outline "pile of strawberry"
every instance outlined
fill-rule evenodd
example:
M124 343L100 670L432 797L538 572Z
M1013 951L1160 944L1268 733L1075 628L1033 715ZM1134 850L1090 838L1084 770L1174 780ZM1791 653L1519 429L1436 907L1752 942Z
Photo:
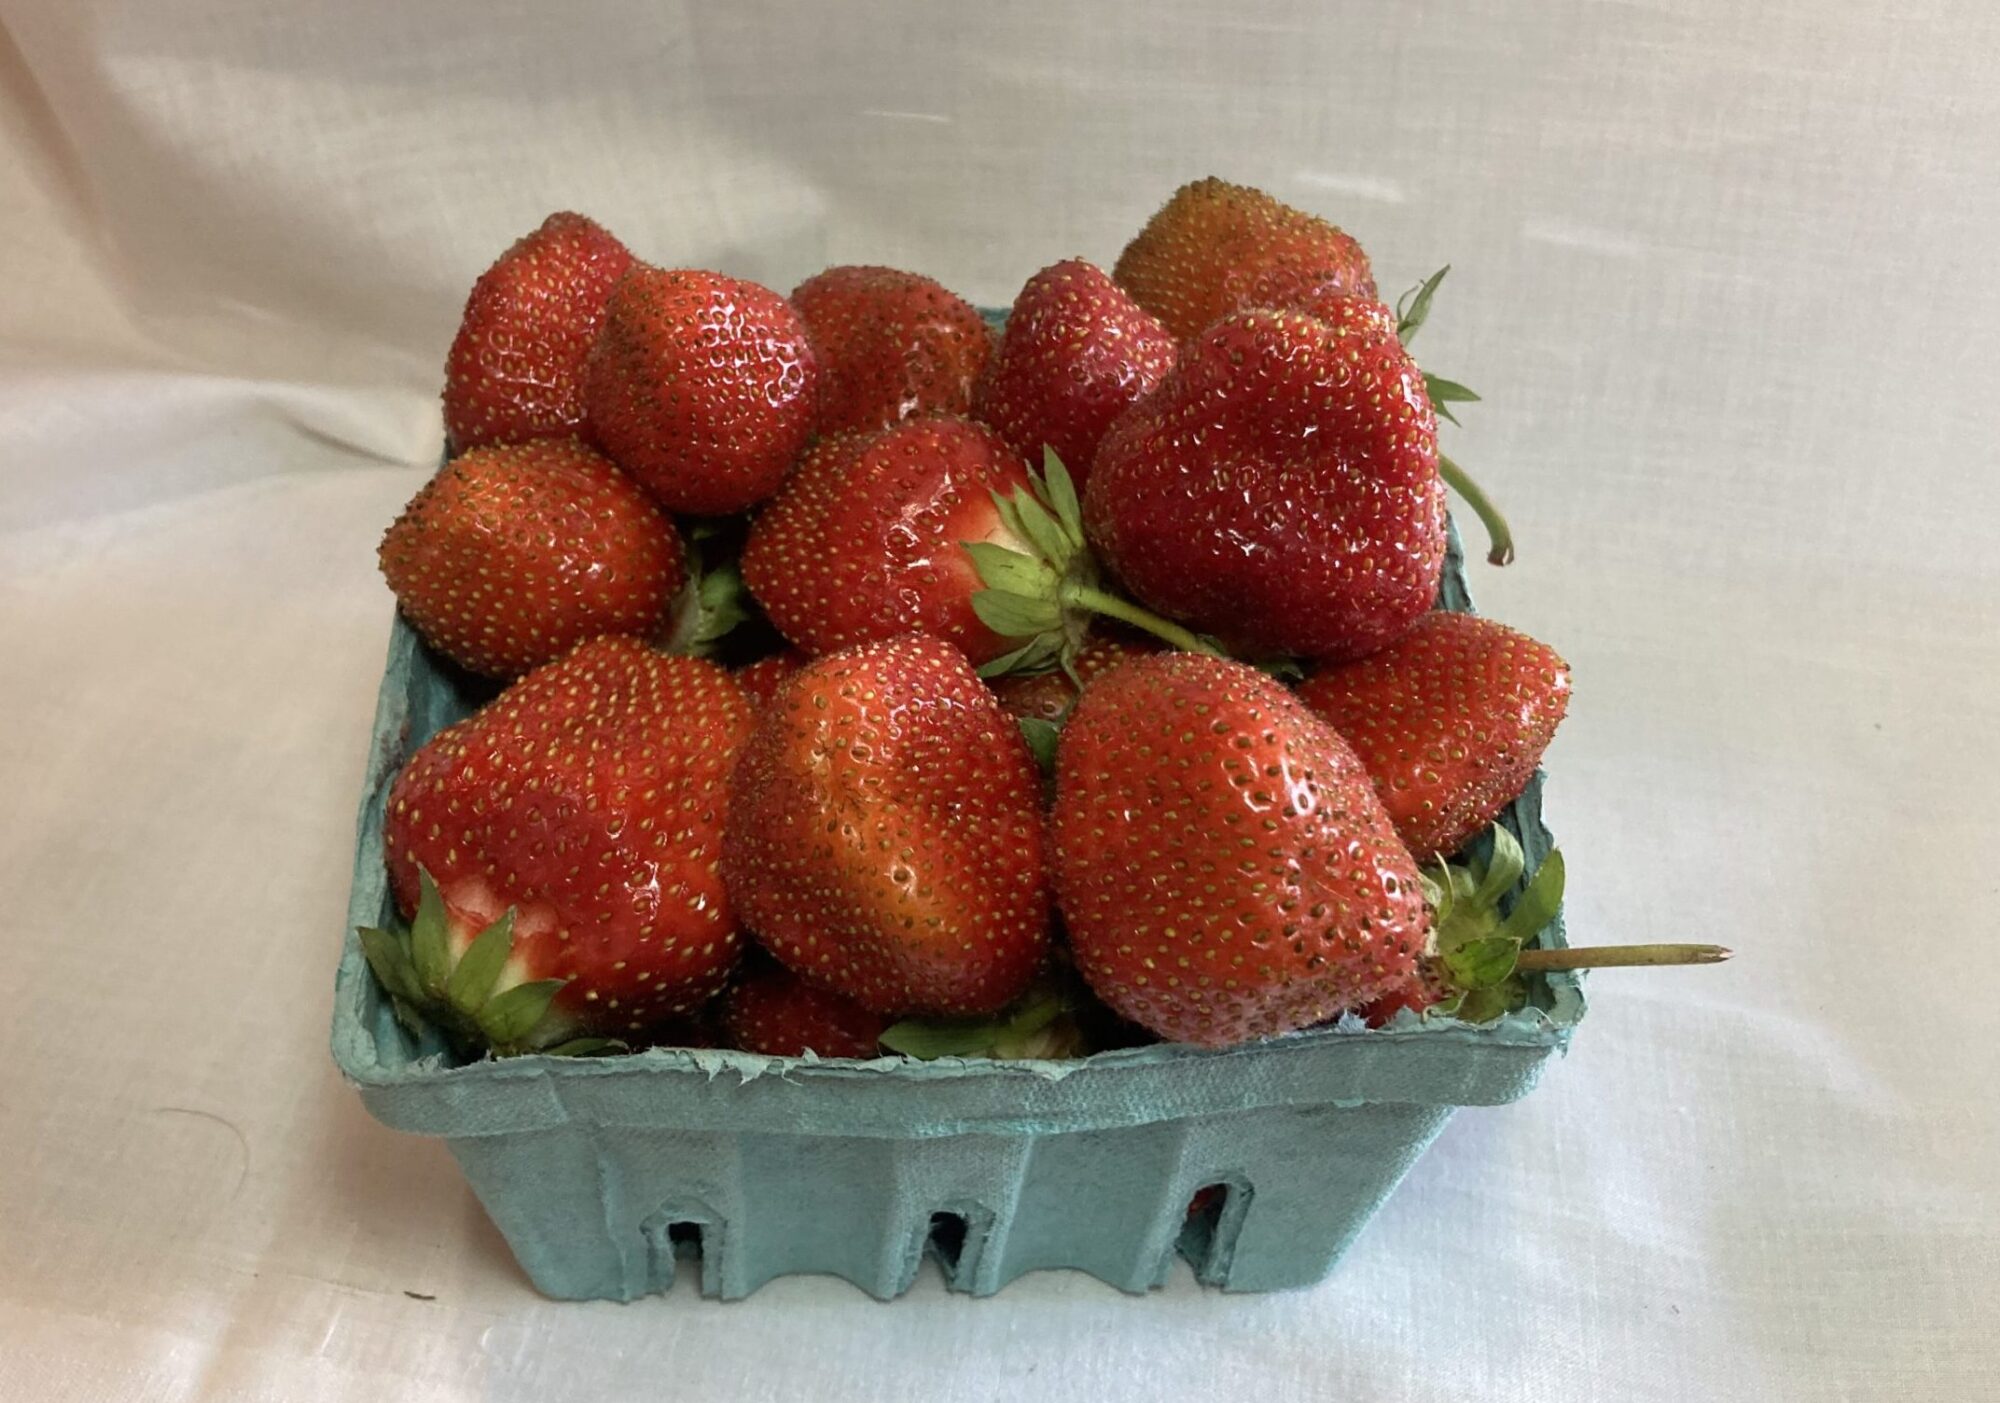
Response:
M471 1054L725 1045L778 1054L1064 1056L1154 1037L1211 1046L1273 1036L1352 1012L1488 1018L1524 998L1517 959L1560 898L1558 860L1514 900L1522 857L1503 829L1467 865L1449 865L1524 788L1565 709L1568 669L1548 647L1486 619L1435 610L1447 533L1436 415L1471 392L1423 372L1406 351L1437 279L1395 311L1378 300L1367 257L1347 234L1260 192L1209 179L1179 190L1105 271L1071 259L1030 278L997 336L974 308L929 278L880 267L833 267L786 295L714 272L654 268L586 217L555 214L478 279L447 363L444 411L454 455L385 534L379 561L405 616L437 653L506 687L411 758L387 801L387 863L408 930L361 932L371 964L404 1017L435 1023ZM1476 498L1503 561L1505 524Z

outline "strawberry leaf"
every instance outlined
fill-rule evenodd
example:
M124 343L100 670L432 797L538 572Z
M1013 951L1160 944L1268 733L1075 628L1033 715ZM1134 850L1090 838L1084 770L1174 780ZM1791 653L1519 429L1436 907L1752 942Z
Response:
M375 928L359 927L358 933L365 956L380 985L400 1002L421 1000L422 993L405 941L393 933Z
M989 679L1018 674L1031 674L1052 671L1065 656L1065 643L1057 633L1045 632L1035 636L1020 647L982 664L977 670L979 677Z
M1450 265L1445 265L1418 286L1406 291L1396 304L1398 337L1407 345L1427 319L1434 294L1450 270Z
M1503 981L1513 972L1520 947L1520 941L1500 936L1492 936L1468 942L1445 954L1442 958L1456 985L1468 991L1489 988Z
M580 1037L565 1041L543 1050L545 1055L575 1057L605 1055L629 1051L629 1045L618 1039L603 1037Z
M1496 934L1524 945L1533 940L1555 917L1561 905L1566 876L1565 863L1559 850L1552 850L1543 861L1527 888L1515 902Z
M1481 396L1459 383L1424 371L1424 379L1427 391L1434 404L1442 403L1481 402Z
M489 925L472 941L449 976L445 992L450 1004L468 1016L476 1015L488 1000L512 950L515 913L511 908Z
M566 981L559 979L548 979L516 985L492 997L479 1012L477 1022L480 1030L496 1054L504 1056L521 1050L547 1013L554 998Z
M1038 599L996 589L989 588L972 595L971 604L977 617L995 633L1003 637L1025 637L1060 628L1063 621L1060 609L1053 598Z
M1017 717L1017 723L1040 769L1045 776L1052 774L1054 769L1060 730L1054 723L1038 717Z
M1045 497L1057 521L1070 541L1073 549L1080 550L1086 545L1082 529L1082 508L1071 476L1054 448L1044 446L1042 481Z
M420 898L411 933L411 955L420 988L427 997L442 997L451 964L447 918L442 896L428 872L419 868Z
M981 581L990 589L1033 598L1053 594L1057 581L1054 573L1038 559L992 542L963 542L962 547L972 559Z

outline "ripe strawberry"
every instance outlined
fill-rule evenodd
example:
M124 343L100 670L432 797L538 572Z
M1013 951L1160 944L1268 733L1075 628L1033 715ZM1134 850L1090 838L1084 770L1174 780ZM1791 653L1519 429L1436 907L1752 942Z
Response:
M1351 309L1333 324L1301 313L1254 311L1229 316L1184 348L1178 366L1158 390L1122 417L1100 447L1084 497L1084 526L1103 560L1135 596L1158 611L1229 640L1243 651L1338 657L1359 655L1392 641L1434 602L1445 546L1443 488L1437 473L1435 419L1417 366L1374 314Z
M928 277L884 267L839 265L801 282L790 298L811 337L822 373L819 431L824 434L881 428L924 413L966 413L974 384L992 353L992 334L975 308Z
M672 511L707 515L737 512L773 493L805 446L817 414L818 372L803 324L788 302L769 288L706 271L665 270L637 263L616 286L585 369L584 401L592 429L609 454Z
M794 649L784 649L736 669L734 675L754 710L759 712L770 703L780 686L806 664L808 657Z
M475 282L446 362L444 417L450 441L459 452L481 445L579 433L583 424L582 370L615 283L633 261L626 247L594 221L577 214L560 211L512 246Z
M1552 648L1496 622L1468 614L1432 612L1386 648L1360 660L1319 668L1298 687L1300 698L1345 737L1373 778L1377 790L1407 847L1418 855L1451 855L1487 826L1525 788L1565 712L1570 688L1568 666Z
M1114 268L1114 280L1176 337L1185 343L1227 314L1249 308L1289 308L1313 293L1328 290L1374 296L1376 290L1367 258L1359 244L1331 223L1282 203L1266 193L1211 177L1182 186L1123 250Z
M723 872L744 923L785 965L876 1013L969 1015L993 1012L1023 993L1048 949L1049 908L1039 774L1017 729L956 649L938 638L913 635L838 652L813 661L785 686L759 720L736 773L723 851Z
M510 678L562 655L586 639L610 633L646 634L658 624L686 579L682 545L671 523L642 490L606 459L574 440L543 440L473 449L451 461L417 493L382 539L379 564L405 615L432 646L467 668L493 677Z
M401 910L417 916L407 952L379 933L364 933L372 960L390 991L464 1037L507 1052L540 1049L578 1035L637 1036L697 1006L721 987L739 952L737 925L717 869L731 768L751 726L749 705L728 673L706 660L662 655L630 638L599 638L524 678L483 709L433 738L404 766L389 796L384 835L392 884Z
M1247 665L1197 654L1169 653L1132 660L1103 674L1084 692L1061 736L1054 821L1057 893L1079 970L1111 1008L1168 1039L1218 1046L1295 1030L1371 1000L1409 979L1426 950L1431 928L1419 876L1353 753L1338 736L1276 681Z
M989 684L1004 710L1018 719L1040 720L1059 725L1066 719L1082 688L1088 687L1097 677L1125 660L1159 651L1159 645L1150 640L1099 632L1090 634L1072 660L1069 672L1060 669L1030 674L1012 674L993 679Z
M991 494L1027 485L1027 466L989 430L963 419L934 416L863 435L846 435L820 441L754 522L742 558L742 578L782 634L811 654L919 631L950 639L978 663L997 657L1015 646L982 623L969 601L982 587L973 558L959 543L985 541L1017 544Z
M1047 267L1028 281L1015 301L998 352L975 393L973 414L1031 462L1041 462L1044 447L1054 450L1081 488L1104 433L1121 412L1154 388L1174 365L1175 340L1097 267L1080 259Z
M774 962L763 962L733 984L724 996L723 1020L733 1047L774 1056L799 1057L810 1051L823 1058L871 1058L878 1055L878 1041L890 1020L847 999L805 981Z

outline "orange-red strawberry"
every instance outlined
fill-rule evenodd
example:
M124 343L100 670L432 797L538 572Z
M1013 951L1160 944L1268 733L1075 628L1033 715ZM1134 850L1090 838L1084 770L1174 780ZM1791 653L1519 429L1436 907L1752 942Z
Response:
M447 359L443 407L448 436L456 449L579 433L583 422L582 370L615 283L633 261L626 247L594 221L574 213L558 212L507 250L475 283Z
M1018 546L992 496L1027 486L1027 465L990 430L960 418L932 416L863 435L840 436L819 442L753 524L742 558L742 578L782 634L811 654L918 631L952 640L977 663L999 656L1019 644L996 635L974 612L970 598L983 588L973 559L960 543L989 541Z
M787 648L735 669L734 675L755 710L760 710L771 701L780 686L807 662L807 656L794 649Z
M1275 680L1244 664L1197 654L1167 653L1131 660L1103 674L1084 692L1061 735L1053 832L1058 898L1078 968L1096 993L1116 1011L1168 1039L1219 1046L1302 1028L1377 997L1409 980L1430 939L1429 915L1415 863L1399 841L1361 765L1342 739Z
M1085 527L1101 558L1135 596L1154 609L1252 651L1323 657L1356 656L1389 643L1434 602L1444 555L1444 499L1437 468L1436 421L1420 373L1380 315L1364 304L1347 307L1333 323L1300 313L1249 311L1227 317L1182 350L1177 368L1159 388L1120 419L1100 447L1083 499Z
M1298 686L1299 697L1345 737L1367 769L1406 846L1421 857L1452 854L1486 827L1525 788L1566 710L1570 687L1568 666L1552 648L1492 620L1461 613L1436 612L1426 615L1400 639L1364 659L1318 669Z
M380 933L364 933L372 960L390 991L468 1039L504 1052L531 1050L584 1034L634 1038L698 1006L722 986L740 950L737 923L717 869L732 766L752 724L748 702L725 670L705 660L663 655L630 638L601 638L528 675L471 717L441 732L415 754L396 779L387 803L384 839L393 888L402 911L417 917L405 960L397 962Z
M1175 361L1173 337L1097 267L1083 260L1069 260L1042 270L1027 282L1013 304L996 357L975 392L973 413L1031 462L1040 463L1045 447L1055 451L1079 488L1084 484L1099 443L1114 418L1163 380Z
M990 684L1003 709L1017 718L1061 724L1073 706L1082 688L1087 688L1095 678L1125 660L1158 651L1160 645L1148 639L1096 632L1089 635L1072 660L1068 671L1061 669L1029 674L1012 674L993 679Z
M823 656L797 674L762 713L737 769L723 852L723 872L745 927L791 969L879 1014L965 1015L994 1012L1024 992L1048 950L1049 905L1039 774L1019 732L957 649L940 639L915 634Z
M743 1050L777 1056L800 1057L809 1051L823 1058L871 1058L878 1055L878 1040L890 1021L837 994L804 981L780 965L765 961L738 979L723 997L723 1021L733 1046Z
M1374 297L1376 289L1365 252L1350 236L1326 221L1282 203L1265 192L1210 177L1181 187L1124 249L1113 270L1117 283L1182 342L1192 339L1225 315L1247 308L1287 308L1322 290Z
M808 330L819 360L822 378L819 430L825 434L885 427L925 413L965 413L974 386L992 351L992 334L974 307L928 277L881 266L832 267L798 285L790 299Z
M383 537L377 559L404 613L432 646L474 672L507 679L561 656L582 641L606 633L646 634L658 625L686 578L682 544L672 524L642 490L606 459L574 440L543 440L473 449L452 460L418 492Z
M607 452L672 511L708 515L740 511L774 492L812 434L817 409L818 371L803 324L789 303L771 289L709 271L667 270L636 263L617 284L585 367L584 398L590 426Z

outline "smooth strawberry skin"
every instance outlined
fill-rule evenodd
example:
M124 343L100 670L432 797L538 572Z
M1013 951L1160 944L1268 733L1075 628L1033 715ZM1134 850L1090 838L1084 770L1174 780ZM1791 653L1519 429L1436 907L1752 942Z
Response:
M1058 899L1078 968L1099 997L1117 1012L1168 1039L1218 1047L1306 1027L1407 983L1430 939L1429 914L1414 862L1397 837L1360 763L1339 736L1271 677L1240 663L1197 654L1164 653L1127 662L1102 675L1084 692L1060 737L1054 829Z
M1142 309L1101 270L1084 260L1070 260L1047 267L1030 279L1015 300L997 354L974 395L973 417L989 425L1030 463L1040 463L1045 446L1058 454L1079 489L1085 484L1101 438L1119 414L1158 385L1175 363L1175 340L1157 320Z
M787 967L878 1014L968 1016L994 1012L1023 993L1049 950L1049 900L1039 774L1020 734L958 650L937 638L912 635L820 657L784 684L760 717L736 773L723 853L723 873L745 926Z
M1227 640L1240 653L1354 657L1389 643L1427 610L1435 599L1445 548L1444 494L1437 470L1435 418L1417 366L1374 314L1348 309L1336 323L1299 313L1252 311L1227 317L1183 350L1176 369L1156 392L1122 416L1100 447L1084 497L1084 524L1102 559L1137 598L1159 612Z
M481 445L578 434L583 431L583 364L601 323L613 286L634 260L624 245L594 221L572 212L558 212L507 250L475 283L447 358L443 408L449 441L458 452Z
M789 303L770 289L713 272L663 269L637 263L618 281L585 367L584 401L590 426L605 450L671 511L715 516L743 510L774 493L811 437L818 409L818 368L803 325Z
M787 648L735 669L734 675L754 709L760 712L772 699L781 685L807 663L809 657L795 649Z
M1300 698L1345 737L1367 769L1405 844L1419 857L1450 856L1487 827L1527 785L1566 711L1570 688L1569 668L1552 648L1488 618L1436 611L1425 616L1400 639L1364 659L1317 669L1297 687Z
M1377 290L1362 246L1334 225L1283 203L1263 191L1210 178L1183 185L1123 250L1114 268L1115 281L1183 343L1228 314L1248 308L1291 308L1316 292L1350 293L1372 298Z
M800 1057L810 1052L822 1058L871 1058L878 1055L878 1040L890 1021L839 995L804 981L776 962L764 962L735 981L723 997L723 1021L732 1045L742 1050L775 1056Z
M1160 645L1148 639L1101 632L1090 633L1070 664L1075 677L1060 668L1040 673L1004 675L989 682L1004 711L1017 718L1041 720L1060 725L1066 718L1083 688L1087 688L1097 677L1126 660L1159 651Z
M960 418L932 417L865 434L840 436L819 442L753 524L742 558L742 578L782 634L808 653L818 654L916 631L949 639L979 664L1019 645L994 633L975 615L970 599L984 587L962 541L992 541L1018 548L991 496L1026 486L1027 465L990 430Z
M520 444L475 448L452 460L418 492L385 534L378 553L379 566L405 615L433 647L476 673L508 679L561 656L581 642L603 634L647 634L659 624L686 578L683 546L672 524L643 491L608 460L573 439L542 439Z
M511 907L517 911L507 984L552 978L567 980L554 1003L567 1031L631 1038L697 1007L722 986L740 951L739 928L717 869L732 766L752 724L748 702L724 669L704 660L663 655L630 638L601 638L526 676L473 716L439 733L413 756L393 784L386 811L385 844L393 889L406 916L417 908L419 867L436 881L450 913L455 956L477 931Z
M822 374L819 432L827 435L880 428L930 413L965 414L974 387L992 352L993 336L977 309L929 277L885 267L849 265L830 268L798 285L790 299L809 331Z

